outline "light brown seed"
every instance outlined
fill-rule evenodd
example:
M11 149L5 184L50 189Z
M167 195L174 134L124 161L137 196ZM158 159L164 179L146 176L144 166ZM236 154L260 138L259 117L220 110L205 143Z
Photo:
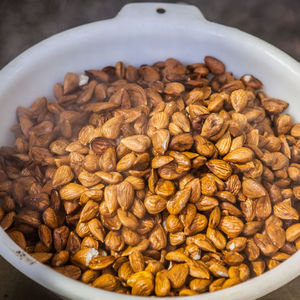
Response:
M147 196L144 201L144 204L147 210L150 214L157 214L161 212L166 209L167 202L164 198L158 195L149 195L151 196Z
M230 164L222 160L218 159L212 159L207 162L206 165L211 172L218 177L223 180L226 180L231 175L232 171Z
M151 141L149 137L144 135L135 135L121 139L121 143L123 144L129 149L136 152L145 152L149 147L151 143Z
M175 265L168 271L167 275L173 288L179 288L183 286L185 282L188 275L189 269L188 265L184 263L185 264L179 264Z
M114 291L118 286L118 281L115 276L114 276L110 274L103 274L95 280L93 281L92 286L110 291Z
M296 224L289 226L286 230L286 238L288 242L293 242L299 238L300 236L300 223L296 223Z
M143 271L145 269L145 265L144 258L141 252L136 250L129 255L129 261L132 268L132 269L135 273Z
M254 158L254 154L252 150L246 147L240 147L230 152L224 157L223 158L225 161L237 163L245 163L250 161Z
M291 206L291 199L286 199L279 203L274 205L273 210L274 208L274 215L281 219L286 220L297 220L299 219L299 215L296 209Z
M127 284L132 287L131 293L134 295L142 296L146 296L150 295L154 288L153 279L153 274L147 271L142 271L131 275L127 281Z
M240 235L240 233L243 231L244 225L243 221L237 217L233 216L225 216L222 218L221 219L219 227L228 237L229 238L234 238Z
M126 181L124 181L117 185L117 199L120 206L123 210L127 210L132 204L134 200L134 189L132 185L128 182Z
M171 285L167 275L167 272L159 272L156 274L155 281L155 292L156 296L161 297L167 296L169 294L171 287Z

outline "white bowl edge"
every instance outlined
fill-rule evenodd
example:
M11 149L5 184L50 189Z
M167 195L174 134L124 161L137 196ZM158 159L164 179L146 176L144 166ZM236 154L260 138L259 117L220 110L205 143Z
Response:
M300 104L296 102L300 94L300 88L297 83L300 82L300 64L278 49L252 36L235 29L206 21L193 9L193 14L180 14L186 7L182 5L158 3L144 4L132 4L124 7L130 12L130 7L145 7L147 15L149 10L158 6L165 7L167 11L166 15L161 16L149 14L135 36L136 23L137 19L141 21L145 16L139 15L134 19L131 14L122 13L115 19L89 24L72 29L52 37L40 43L26 51L0 71L0 97L3 111L12 112L15 108L15 102L29 104L45 90L48 97L52 97L51 88L56 81L62 80L63 73L71 70L78 72L84 69L84 66L90 67L95 66L96 56L82 60L74 66L71 60L66 59L71 47L75 47L80 42L85 43L87 39L103 34L107 44L115 45L114 38L118 35L116 31L121 25L130 40L141 37L147 47L152 44L143 37L149 37L153 32L158 35L157 42L168 34L171 41L169 51L158 51L154 48L152 56L146 48L142 47L148 59L143 60L143 56L136 58L136 51L133 51L134 57L128 49L121 47L120 51L114 50L111 56L107 48L99 65L104 66L105 62L112 63L123 58L127 62L136 64L145 63L150 63L156 60L167 58L169 53L185 62L195 62L205 55L213 55L223 58L229 69L233 70L235 74L241 75L241 69L234 61L241 61L245 51L252 57L253 53L261 53L262 57L257 58L258 63L265 67L252 72L265 83L267 92L274 96L282 97L287 94L287 99L299 113ZM65 277L36 262L26 253L22 259L18 253L21 249L0 228L0 254L22 272L44 286L59 294L76 299L88 299L84 295L98 299L105 295L109 299L116 299L120 297L131 297L95 289ZM188 299L210 299L222 297L226 299L254 299L265 294L286 283L300 274L300 251L285 262L271 271L251 280L228 289L209 294L199 295ZM224 52L222 56L217 48L203 49L196 55L191 50L187 50L188 55L184 56L179 50L170 48L179 44L175 40L179 35L183 44L195 48L198 44L192 38L192 34L185 32L188 27L193 28L192 33L202 35L207 34L206 38L212 45L216 45L211 39L221 39ZM13 115L8 113L0 119L1 130L1 144L12 138L7 133L7 124L13 124ZM51 64L58 62L53 58L53 51L57 51L59 59L65 59L66 63L51 69ZM47 66L51 70L50 75L43 78L37 74L30 74L30 72L42 72ZM24 101L20 100L21 92L13 90L17 82L24 91ZM231 47L237 44L238 40L240 44L240 51L235 51L234 55L229 56ZM253 65L244 61L242 69L246 71L255 69ZM179 20L188 26L182 26L178 20L174 21L174 16L169 16L168 12L176 13ZM274 86L273 82L283 82L283 85L289 87L287 92L283 87ZM29 86L32 81L37 82L40 80L39 87ZM273 74L272 78L264 78L265 71ZM111 37L107 37L107 32L111 32ZM75 50L75 58L80 56ZM67 50L62 45L65 41ZM273 72L267 71L268 66ZM282 74L279 70L286 70ZM125 38L119 35L120 40ZM84 48L79 45L80 51ZM167 44L161 40L164 46ZM154 26L151 22L155 22ZM137 41L134 45L138 45Z

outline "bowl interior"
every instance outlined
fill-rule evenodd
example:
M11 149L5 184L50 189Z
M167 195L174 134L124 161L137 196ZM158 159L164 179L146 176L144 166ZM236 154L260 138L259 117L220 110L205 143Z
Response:
M42 42L24 53L12 62L0 72L0 103L1 107L0 130L0 145L7 145L13 141L13 136L9 129L15 122L15 113L16 107L21 105L27 107L36 99L41 96L45 96L50 100L54 100L53 87L56 82L62 82L66 72L76 72L80 73L87 69L113 65L118 61L137 66L145 63L149 64L171 57L178 59L185 63L202 62L205 55L212 55L222 60L226 65L228 71L232 71L236 77L247 73L252 74L259 78L265 85L265 91L272 97L280 98L290 103L289 111L296 121L300 121L300 103L299 99L300 91L300 68L298 63L277 49L253 37L234 29L211 23L197 17L191 17L179 16L180 22L176 18L168 16L168 9L165 15L158 15L154 9L149 19L143 20L141 16L136 15L134 19L128 18L124 15L112 20L90 24L62 33ZM285 281L278 279L267 282L264 290L259 291L248 294L247 299L252 299L275 288L273 284ZM62 295L76 295L77 289L66 292L60 282L50 282L52 290L55 285ZM231 295L231 299L242 299L241 291L233 288L231 293L227 292L221 295ZM38 280L38 270L42 273L47 269L41 267L31 276ZM1 247L6 247L6 252L12 247L7 240ZM288 270L283 265L279 267L285 275ZM292 258L294 262L288 263L292 270L297 258ZM81 294L78 288L77 299L85 299ZM9 261L13 261L12 254L7 254ZM79 285L83 290L87 291L92 289ZM66 282L70 285L70 280L57 277ZM111 293L105 293L112 299ZM25 271L20 262L20 268ZM299 266L293 276L299 271ZM262 275L269 279L273 277ZM212 299L210 295L205 299ZM41 284L46 285L44 280ZM274 274L279 274L277 270Z

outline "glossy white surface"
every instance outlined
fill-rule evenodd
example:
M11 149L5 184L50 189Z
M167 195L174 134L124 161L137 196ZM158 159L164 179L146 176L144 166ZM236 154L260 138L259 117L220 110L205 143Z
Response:
M64 74L69 71L80 72L84 69L102 67L122 60L128 64L138 65L144 63L151 63L171 57L177 58L185 63L200 62L206 54L220 58L236 76L246 73L251 73L263 81L267 93L271 96L281 98L290 102L290 112L299 122L300 66L298 62L274 47L252 36L235 29L206 21L197 8L192 6L156 3L127 4L114 19L81 26L54 36L29 49L0 71L0 101L1 105L0 132L0 144L4 145L13 140L8 130L14 122L15 110L18 105L29 106L37 97L46 95L51 100L53 96L52 89L55 83L63 80ZM95 289L61 275L36 261L25 253L20 255L21 250L0 228L0 254L13 265L29 277L60 295L72 299L107 299L111 300L132 297ZM255 299L280 287L300 274L300 250L295 255L273 270L239 285L214 293L199 295L188 299L248 299ZM166 10L166 14L157 14L156 9L161 7Z

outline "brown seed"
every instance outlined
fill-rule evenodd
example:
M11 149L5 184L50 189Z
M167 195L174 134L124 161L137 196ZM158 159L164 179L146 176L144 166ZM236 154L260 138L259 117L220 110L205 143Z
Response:
M114 291L118 286L118 281L115 276L114 276L110 274L103 274L95 280L93 281L92 286L110 291Z
M153 158L151 163L151 167L154 169L159 168L169 163L174 160L174 158L170 156L157 156Z
M205 138L199 135L198 135L194 136L194 137L196 145L196 150L199 154L207 157L211 157L215 152L215 149L214 144L209 141Z
M79 76L77 74L68 72L70 73L68 73L65 75L63 89L64 94L67 94L74 91L74 90L78 88L79 82Z
M189 271L190 276L197 278L204 279L208 279L210 278L210 274L208 269L204 263L198 260L199 261L188 261Z
M175 233L183 230L183 226L178 218L174 215L169 215L166 221L166 228L168 232Z
M11 227L14 221L14 219L16 215L17 214L13 211L8 213L2 218L0 225L4 231L5 230L6 230Z
M136 230L139 224L139 223L136 217L131 213L127 211L125 211L119 208L117 211L117 215L121 223L122 224L130 229L135 230Z
M97 219L93 219L88 222L88 226L89 230L94 237L98 240L102 242L104 242L105 232L104 228L100 221Z
M72 265L65 265L67 266L59 267L54 268L54 270L62 274L75 280L76 280L80 277L81 273L81 271L79 267Z
M208 221L205 215L204 215L197 213L194 218L190 226L189 227L184 229L184 232L188 235L194 234L198 233L202 231L206 228Z
M115 139L119 136L122 123L123 123L123 116L115 116L105 122L102 127L102 133L104 138L109 139Z
M271 224L266 225L266 232L269 238L272 242L277 248L281 248L284 246L285 242L286 234L283 228L273 223L269 223Z
M127 279L127 284L132 287L132 292L131 290L132 295L145 296L149 296L153 290L154 289L153 278L153 274L147 271L140 271L142 272L135 273L129 277L128 281Z
M91 141L90 146L94 153L99 154L103 154L107 149L115 146L115 144L114 140L102 137L99 137L95 138Z
M110 249L110 250L118 252L122 250L124 248L125 244L123 236L116 232L112 231L110 231L106 236L104 241L105 243L106 248Z
M87 248L93 248L98 249L99 245L99 242L95 239L91 237L85 237L82 242L80 247L82 248L80 249Z
M205 63L211 72L216 75L223 74L225 71L225 66L222 62L215 58L211 56L206 56L204 59Z
M70 167L68 166L60 166L55 172L53 176L52 181L53 187L56 187L67 184L68 183L74 178L74 175Z
M288 242L293 242L299 238L300 236L300 223L299 223L292 225L287 228L286 231L286 238Z
M153 147L156 152L161 155L164 155L168 147L170 139L170 134L168 130L164 129L159 129L155 131L151 137Z
M9 232L8 234L11 239L20 247L24 250L26 250L26 244L27 244L24 234L22 232L14 230L14 231Z
M168 277L167 272L159 272L156 274L155 281L155 292L156 296L161 297L167 296L169 294L171 287L170 281L169 281Z
M266 191L264 187L257 181L252 179L249 179L245 178L242 183L243 191L244 195L251 198L257 198L262 197L266 195Z
M275 245L273 245L270 239L266 236L262 234L258 233L257 232L254 236L254 241L256 244L260 249L264 255L268 256L272 256L278 249Z
M245 249L247 242L247 238L245 237L237 237L232 239L227 243L226 248L228 250L239 252L243 251Z
M237 163L244 163L248 162L252 160L254 156L254 154L252 150L246 147L240 147L230 152L223 158L225 161Z
M279 203L274 205L273 210L274 208L274 215L281 219L286 220L297 220L299 219L299 215L297 211L291 206L291 199L286 199Z
M207 230L206 234L207 238L211 241L216 248L220 250L224 249L226 246L226 239L221 232L215 229L208 227ZM199 244L198 246L200 247Z
M65 265L68 262L69 258L69 252L65 250L63 250L59 252L52 257L51 264L54 267L61 267Z
M56 229L54 228L58 227L58 221L57 216L55 212L52 208L51 209L50 207L46 209L43 214L43 219L44 223L52 229Z
M135 176L130 176L126 177L125 181L129 182L132 186L133 186L134 190L144 190L145 186L144 181L143 179Z
M59 194L60 192L60 197L64 200L75 200L75 199L80 197L83 192L87 191L87 188L83 186L76 183L69 183L60 189Z
M101 156L99 160L99 165L100 169L107 172L114 171L116 168L116 163L117 165L116 158L116 153L115 148L111 147L108 147ZM93 165L95 166L92 167L96 170L98 169L98 166ZM93 160L93 164L97 163L97 162ZM96 157L97 159L99 158L97 157Z
M129 261L133 271L137 273L143 271L145 269L145 265L144 258L140 251L133 251L129 256Z
M232 171L230 164L222 160L218 159L212 159L206 163L206 165L211 172L218 177L223 180L225 180L231 175Z
M16 216L15 217L16 221L26 224L35 228L38 228L41 223L40 218L40 214L38 211L30 210L25 208L25 209L20 210ZM4 219L1 221L4 222Z
M231 140L232 142L231 136L229 131L227 131L217 142L215 145L220 155L222 156L226 155L229 151L231 146Z
M156 250L160 250L166 247L167 243L167 237L165 232L162 226L161 225L157 225L152 231L149 236L149 239L151 248L155 249Z
M179 288L183 286L185 282L188 275L189 269L188 265L186 264L176 264L178 265L174 265L168 272L167 275L173 288Z
M213 177L207 175L201 178L201 193L206 196L212 196L216 193L217 189L217 185L216 182Z
M194 142L192 135L187 133L185 134L186 133L178 135L174 137L173 137L170 143L170 144L169 148L177 151L184 151L189 150L192 146Z
M265 196L258 198L257 202L256 203L256 209L255 207L256 213L255 211L257 218L261 219L265 219L266 218L271 214L272 210L270 198L267 193Z
M147 197L146 197L144 201L144 204L147 210L150 214L157 214L161 212L166 208L167 202L163 197L156 195L151 195Z
M31 253L31 256L35 259L42 263L44 263L50 260L53 255L52 253L40 252L34 252L36 253Z
M65 226L64 226L54 229L53 233L53 237L54 247L56 250L58 252L62 250L66 247L67 241L69 234L69 228Z
M152 126L156 128L157 129L163 129L168 127L169 121L169 117L167 113L165 112L157 112L156 114L155 112L149 121L149 126Z
M130 276L134 274L134 271L132 269L129 261L125 261L127 262L122 263L118 270L118 275L121 279L122 280L126 282L128 281L126 280L128 280Z
M93 270L100 270L104 269L112 264L115 260L116 259L112 256L97 256L93 258L92 258L89 263L89 268Z
M202 293L200 292L205 292L208 288L209 284L210 286L211 280L209 279L192 279L189 285L191 289L197 292Z
M119 172L125 171L129 169L133 166L136 159L136 156L134 152L131 152L122 157L118 162L116 168Z
M145 152L149 147L151 143L151 141L149 137L144 135L135 135L133 136L127 137L122 139L121 142L122 143L129 149L136 152Z
M112 213L116 211L118 207L117 192L117 186L115 185L108 185L110 186L106 186L104 190L104 199L106 203L107 208L110 213Z
M172 122L179 128L184 132L190 132L190 124L189 120L186 116L186 115L181 112L175 112L172 116Z
M176 82L171 82L173 83L168 83L165 88L164 91L166 94L175 95L179 95L184 92L185 88L183 84Z
M291 130L291 134L293 137L300 138L300 123L296 123L292 128Z
M38 233L40 240L44 243L46 247L50 248L50 247L52 243L52 233L50 229L46 225L42 224L41 224L38 229Z
M98 214L99 206L97 203L91 200L89 200L85 205L81 212L80 217L80 222L86 222L90 220L96 216Z
M125 181L121 182L123 183L118 184L117 189L117 199L120 206L123 210L127 210L132 204L134 200L134 191L133 187L129 182Z
M97 256L98 255L98 251L96 249L90 248L83 248L76 252L72 257L72 261L73 261L83 266L87 266L92 258Z
M212 262L209 266L209 270L214 276L219 277L228 277L228 271L226 267L221 264L214 262Z
M218 114L212 113L206 119L203 124L201 132L201 136L202 136L206 138L211 138L219 133L223 127L224 123L224 119Z
M280 113L288 107L289 105L288 103L282 100L277 99L273 98L263 98L262 102L263 106L268 113L271 114L278 114Z
M185 190L178 191L167 203L167 210L168 210L170 214L177 214L181 212L182 210L186 205L189 199L191 191L190 189L183 189Z
M244 110L244 109L247 105L248 100L247 95L247 94L244 89L239 89L234 91L233 91L230 97L232 106L236 112L240 112Z
M253 235L260 230L263 225L263 222L261 221L251 221L246 223L245 223L244 227L243 232L244 235L249 236Z
M244 227L244 223L237 217L233 216L225 216L222 218L221 219L219 227L228 237L229 238L234 238L240 235L240 234L243 230Z
M157 183L156 187L155 188L155 193L160 196L163 197L168 197L172 196L175 192L175 187L173 182L168 180L160 179Z

